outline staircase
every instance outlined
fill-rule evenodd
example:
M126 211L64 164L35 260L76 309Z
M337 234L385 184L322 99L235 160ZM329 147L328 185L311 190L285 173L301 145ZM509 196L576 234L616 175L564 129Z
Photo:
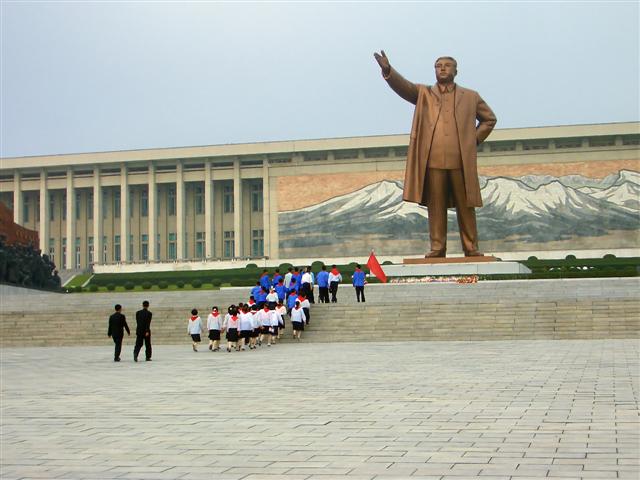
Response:
M634 338L640 338L640 279L636 278L568 280L539 280L484 282L468 285L446 284L405 284L371 285L366 288L367 303L356 303L354 289L347 285L341 286L338 296L339 304L312 304L310 324L303 334L303 342L345 342L433 340L465 341L474 340ZM185 330L191 309L197 308L204 320L212 305L218 305L221 310L248 297L249 288L232 288L215 291L56 294L40 292L26 294L19 289L2 289L0 315L0 346L106 345L111 341L106 337L108 319L115 303L122 303L131 331L135 333L135 312L145 299L150 300L153 314L152 335L154 344L187 344L191 341ZM283 343L290 342L291 326L288 318ZM132 337L125 344L134 343Z

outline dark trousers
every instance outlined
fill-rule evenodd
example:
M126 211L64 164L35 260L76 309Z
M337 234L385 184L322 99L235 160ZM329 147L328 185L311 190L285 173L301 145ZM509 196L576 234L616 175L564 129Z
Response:
M337 293L339 282L331 282L330 284L331 302L333 303L337 303Z
M327 287L319 287L319 301L322 303L329 303L329 288Z
M134 358L137 358L140 351L144 342L145 346L145 355L146 359L150 359L152 355L151 338L150 333L147 337L145 334L136 334L136 341L134 349Z
M363 301L361 302L365 302L364 287L365 286L355 286L357 301L358 302Z
M122 347L123 337L124 336L117 336L113 335L112 338L114 342L115 346L114 355L114 359L119 359L120 357Z
M314 288L312 287L310 287L309 292L309 298L308 296L309 301L311 304L315 304Z
M303 283L301 286L301 294L302 292L307 299L308 297L309 299L311 290L310 283Z

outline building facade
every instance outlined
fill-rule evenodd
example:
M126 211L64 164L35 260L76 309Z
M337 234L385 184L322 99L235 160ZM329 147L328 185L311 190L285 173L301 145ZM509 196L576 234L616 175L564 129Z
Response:
M60 268L83 269L92 265L257 258L284 259L366 255L371 248L387 254L423 254L428 239L426 209L400 201L409 135L377 136L74 154L0 159L0 200L12 210L15 223L39 232L41 251L49 254ZM582 248L633 248L638 247L640 196L640 122L495 130L479 150L478 163L485 206L477 211L481 248L487 251ZM459 251L455 224L452 220L449 252Z

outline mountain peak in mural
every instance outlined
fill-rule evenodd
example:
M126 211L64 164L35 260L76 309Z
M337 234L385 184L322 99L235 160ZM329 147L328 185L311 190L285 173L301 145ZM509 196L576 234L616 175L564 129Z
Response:
M526 243L537 243L569 238L601 236L612 230L637 231L640 227L639 215L640 179L638 172L624 170L599 180L575 175L560 177L533 175L518 177L481 177L481 191L485 207L477 209L478 225L481 241L505 239ZM342 244L345 254L353 254L351 246L358 249L368 236L370 245L385 241L385 251L391 253L394 238L399 249L406 248L402 242L406 240L425 240L427 236L427 209L416 204L401 201L403 181L383 180L347 194L338 196L312 206L279 214L281 249L319 247L325 245ZM454 211L450 209L449 230L455 232L457 228Z

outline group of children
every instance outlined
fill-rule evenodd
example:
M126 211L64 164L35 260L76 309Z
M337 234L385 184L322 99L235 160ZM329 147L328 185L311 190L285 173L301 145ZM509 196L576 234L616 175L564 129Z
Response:
M292 326L292 338L300 340L305 326L310 322L310 305L315 303L313 289L316 279L310 268L289 268L287 274L282 276L277 268L271 278L265 269L251 291L248 302L229 306L226 314L222 314L217 306L213 306L206 323L209 341L209 351L219 351L223 333L227 343L226 352L254 349L263 344L270 346L280 339L286 326L285 317L289 316ZM320 301L329 302L328 291L331 289L333 303L341 276L334 265L329 273L324 266L318 276L318 284L320 291ZM201 341L201 335L205 330L203 322L196 309L192 309L188 323L187 330L192 339L192 347L195 353ZM332 274L335 278L329 278Z

